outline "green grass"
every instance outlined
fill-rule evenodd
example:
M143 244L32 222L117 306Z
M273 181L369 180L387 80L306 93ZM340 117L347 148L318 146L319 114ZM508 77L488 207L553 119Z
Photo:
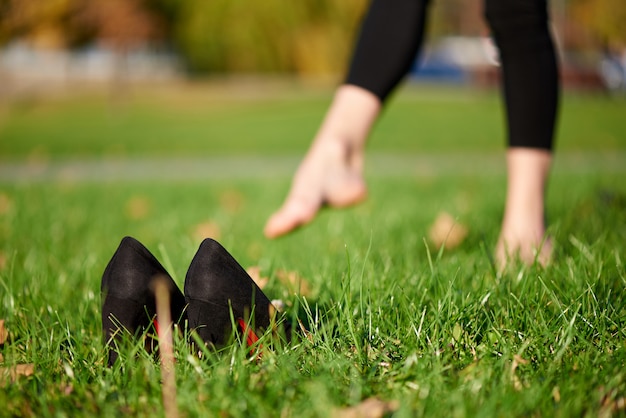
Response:
M0 319L5 319L10 338L0 349L5 366L34 363L34 375L0 383L0 416L162 416L159 365L138 347L132 345L113 369L106 369L100 322L99 278L123 235L134 235L150 248L182 287L187 267L200 242L195 229L209 220L219 227L219 240L245 267L258 266L270 280L265 293L287 301L287 315L303 317L310 325L313 337L268 353L259 361L249 361L247 350L235 343L220 354L200 360L189 354L182 340L177 342L177 407L186 416L324 416L370 397L399 402L393 416L623 416L626 391L626 194L624 164L607 165L589 155L614 155L618 162L624 158L623 103L592 96L571 96L564 107L560 141L564 157L555 164L548 197L550 231L556 244L554 263L547 269L519 267L501 276L495 274L489 257L497 236L504 195L505 174L500 165L487 171L454 169L389 176L382 171L369 173L370 199L356 208L322 212L314 223L281 240L269 241L260 234L266 217L276 208L287 190L289 177L163 181L59 180L44 182L5 181L0 187ZM13 160L36 156L87 158L121 154L130 156L256 154L298 153L304 149L329 99L320 93L272 99L232 98L214 111L230 115L222 120L207 110L199 92L193 98L162 105L143 96L124 108L124 116L108 118L104 104L96 99L45 101L26 109L6 109L1 138L2 155ZM406 140L417 131L442 136L440 143L418 138L427 151L442 155L460 149L494 152L502 145L484 135L482 127L497 136L499 111L494 95L472 93L460 100L444 90L441 95L429 90L423 99L411 93L398 97L376 129L371 153L386 151L413 155L419 146ZM468 237L456 250L442 251L425 243L428 228L441 210L449 211L470 228ZM306 299L287 292L277 279L279 270L297 272L313 289ZM425 129L408 113L413 105L433 112ZM445 129L436 121L451 109L468 111ZM164 141L178 129L187 132L183 141ZM215 142L202 139L222 131ZM234 131L230 142L226 137L230 123Z
M137 89L116 100L104 93L88 95L82 99L72 96L45 100L36 96L20 98L0 108L0 157L5 158L43 157L126 156L217 155L246 153L255 155L300 154L305 151L321 120L333 94L327 87L316 90L288 83L270 84L266 87L225 83L226 87L211 85L192 85L179 89L165 88ZM391 100L379 124L375 127L370 150L384 152L418 152L500 151L503 146L503 118L499 96L495 92L458 88L430 88L409 85ZM625 150L624 120L626 101L597 95L567 94L561 110L557 142L561 151Z

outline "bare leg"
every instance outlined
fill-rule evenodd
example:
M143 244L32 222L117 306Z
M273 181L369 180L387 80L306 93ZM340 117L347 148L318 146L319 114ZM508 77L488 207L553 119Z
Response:
M560 91L557 57L549 26L548 0L485 0L485 15L499 50L502 67L502 80L507 121L508 145L507 157L508 183L504 217L500 237L496 249L496 256L502 269L512 257L529 264L535 261L545 265L550 259L551 243L546 240L544 215L545 207L544 196L546 183L551 163L554 134Z
M500 235L496 250L496 259L501 269L512 259L516 258L528 264L532 264L535 260L545 266L550 259L552 246L545 236L545 188L548 177L552 159L552 153L547 150L531 148L512 147L507 150L507 160L508 182L504 216Z
M363 166L364 148L369 132L381 109L381 101L377 96L365 89L352 85L343 85L338 89L328 112L306 155L296 172L288 195L281 208L270 217L266 224L264 232L267 237L274 238L290 232L300 226L313 220L318 211L325 205L336 207L345 207L362 201L368 195L363 176Z

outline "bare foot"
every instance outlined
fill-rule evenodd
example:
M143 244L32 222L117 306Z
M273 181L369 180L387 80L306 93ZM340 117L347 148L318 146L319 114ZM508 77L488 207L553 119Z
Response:
M267 238L274 238L287 233L313 220L320 209L326 205L333 207L344 207L358 203L365 199L367 192L366 186L362 175L362 152L357 155L339 141L327 140L316 143L309 152L295 174L291 189L282 207L269 218L264 231Z
M367 190L362 174L363 168L364 147L371 128L381 109L381 103L378 97L363 88L351 85L344 85L339 87L319 131L306 156L295 174L290 191L281 208L269 218L263 231L268 238L275 238L311 221L323 206L343 207L355 204L366 198Z
M507 162L508 180L505 210L500 236L496 248L496 260L500 269L504 269L509 262L517 260L529 265L537 262L545 266L550 260L552 249L552 241L545 236L545 202L544 193L552 158L551 151L527 148L510 148L507 152Z
M545 235L545 231L532 233L528 230L515 232L511 230L502 230L496 248L496 261L500 270L504 270L509 263L518 261L527 265L531 265L536 262L543 266L548 265L551 259L553 246L551 239Z

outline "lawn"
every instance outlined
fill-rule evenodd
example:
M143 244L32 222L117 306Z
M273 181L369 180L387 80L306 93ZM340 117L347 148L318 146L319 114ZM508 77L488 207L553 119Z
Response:
M136 343L128 348L113 368L107 368L101 332L99 284L104 268L124 234L138 238L156 255L182 289L186 270L203 237L216 237L246 269L254 267L270 280L264 289L268 297L285 301L287 318L302 318L312 333L289 346L280 344L257 360L236 341L222 352L198 358L190 353L182 337L176 340L176 405L182 416L355 416L358 407L398 416L609 416L626 414L626 144L626 101L601 95L565 93L556 156L548 196L548 222L555 244L554 262L547 268L516 266L502 275L495 272L491 259L501 216L505 180L502 160L502 115L495 92L409 86L396 96L373 133L367 169L370 198L358 207L322 212L316 222L273 242L262 237L263 223L286 195L291 172L315 130L331 97L329 88L313 90L299 85L263 85L251 92L248 83L135 90L114 101L99 93L23 98L0 107L0 292L0 316L9 335L0 334L0 416L163 416L159 364ZM448 212L469 231L457 248L442 249L429 241L428 230L441 212ZM298 289L285 284L283 277L297 277ZM11 376L19 364L27 375ZM144 164L140 173L132 169L139 160Z

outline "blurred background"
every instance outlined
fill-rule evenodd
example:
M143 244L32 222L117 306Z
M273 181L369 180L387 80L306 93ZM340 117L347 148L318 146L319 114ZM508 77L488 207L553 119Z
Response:
M267 0L260 2L239 0L0 0L0 96L6 99L20 94L72 88L98 83L122 90L125 82L177 81L226 75L286 75L302 79L339 80L345 69L361 16L368 2L364 0ZM565 88L597 89L622 94L626 89L626 2L622 0L551 0L554 31L560 50ZM496 71L491 62L488 32L482 20L482 0L441 0L433 2L428 42L419 72L415 71L414 77L440 81L489 85L494 83Z

